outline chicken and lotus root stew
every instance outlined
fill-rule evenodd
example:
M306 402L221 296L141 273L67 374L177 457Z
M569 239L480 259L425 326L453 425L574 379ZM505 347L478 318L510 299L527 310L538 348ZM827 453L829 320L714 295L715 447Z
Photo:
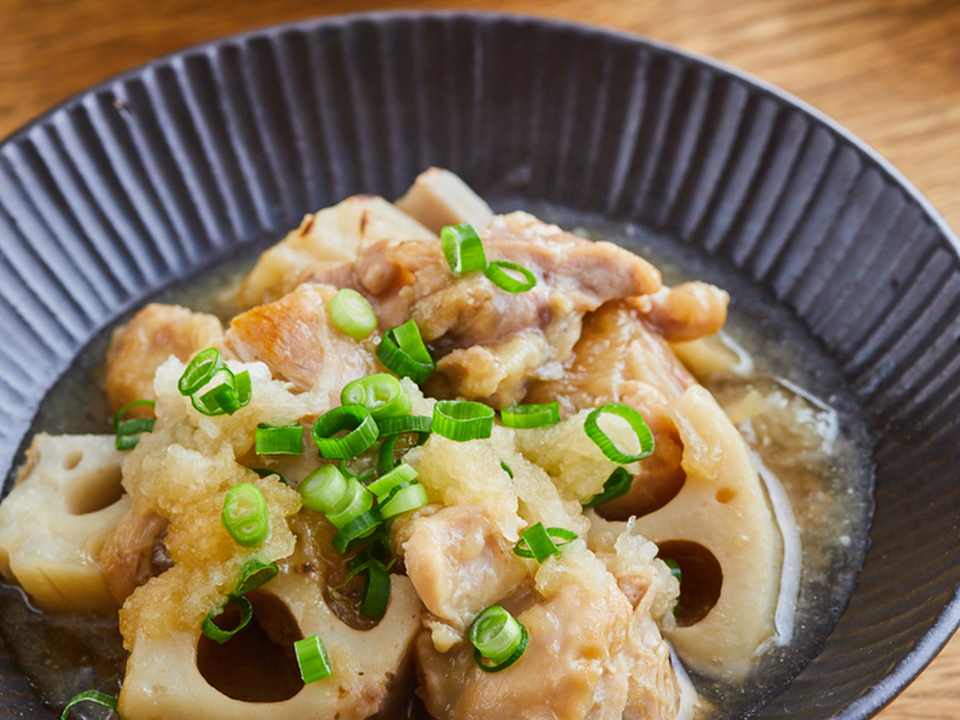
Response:
M91 687L66 706L66 716L99 702L126 720L436 718L442 720L699 718L714 713L699 680L736 684L749 676L762 654L782 641L787 535L734 414L703 386L702 376L737 359L723 333L729 297L704 281L664 286L659 268L616 244L577 236L522 211L498 215L453 173L430 168L395 202L359 195L311 215L260 258L235 289L237 311L229 321L173 304L148 304L112 335L102 378L113 434L36 435L0 512L0 572L47 616L90 613L118 618L126 660L118 697Z

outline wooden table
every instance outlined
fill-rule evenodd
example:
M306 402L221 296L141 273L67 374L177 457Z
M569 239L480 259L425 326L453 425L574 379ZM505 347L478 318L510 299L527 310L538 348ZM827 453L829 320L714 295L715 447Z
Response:
M847 126L891 161L924 193L954 228L960 228L960 196L955 169L960 161L960 2L952 0L490 0L484 9L562 18L637 33L724 61L783 88ZM182 47L261 26L329 14L389 9L477 9L478 3L459 0L167 0L0 0L0 138L11 132L57 102L112 75ZM960 640L957 636L913 685L878 716L883 720L955 720L960 717Z

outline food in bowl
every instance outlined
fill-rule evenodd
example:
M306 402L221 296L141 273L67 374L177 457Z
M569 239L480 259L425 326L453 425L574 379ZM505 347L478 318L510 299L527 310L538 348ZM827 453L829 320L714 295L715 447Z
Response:
M236 293L242 308L225 330L217 317L176 306L149 304L116 333L107 355L104 391L116 415L116 436L36 436L14 488L0 506L0 570L48 613L118 612L127 661L117 707L126 720L167 717L537 717L695 717L712 711L686 674L736 685L749 677L767 650L790 642L800 571L799 533L783 490L745 440L737 426L818 453L832 430L804 418L830 413L799 389L786 386L712 395L697 378L734 375L747 356L721 334L729 296L717 287L697 281L664 287L658 268L621 246L584 239L520 211L498 216L455 175L432 168L396 203L361 195L314 214L259 259Z

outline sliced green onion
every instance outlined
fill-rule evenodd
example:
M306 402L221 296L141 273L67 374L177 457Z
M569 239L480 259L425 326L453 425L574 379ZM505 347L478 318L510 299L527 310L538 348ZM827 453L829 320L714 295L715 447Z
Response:
M633 477L624 467L618 467L611 474L605 483L601 492L593 497L593 498L582 506L586 509L599 506L624 495L629 491L632 483Z
M663 562L666 564L670 571L672 576L676 578L678 582L682 582L682 572L680 566L677 561L672 558L662 558Z
M515 554L522 557L535 559L540 564L553 555L560 554L560 548L578 537L576 533L567 529L558 527L544 528L543 524L539 522L520 532L521 539L514 548ZM559 544L553 539L560 540Z
M489 262L484 271L487 278L504 291L514 294L525 292L533 288L537 281L535 275L528 269L518 264L507 261L498 260ZM518 274L522 279L518 278Z
M123 420L123 418L131 408L143 406L154 408L156 403L152 400L140 399L131 402L122 407L113 418L113 429L116 436L115 444L116 450L125 450L136 446L142 433L152 431L155 423L155 418L148 417Z
M377 422L381 437L381 444L378 457L377 469L378 473L383 474L389 473L396 465L395 450L396 445L401 435L410 432L416 432L418 436L417 445L422 444L429 436L432 424L432 417L419 415L407 415L398 417L385 418Z
M68 717L73 707L82 702L91 702L115 712L118 710L118 698L96 690L86 690L75 695L66 705L61 715L61 720L67 720Z
M328 520L339 529L343 527L360 515L371 509L373 505L373 495L355 478L351 477L346 479L346 491L340 499L340 503L336 509L327 513Z
M338 466L340 470L345 476L355 478L360 482L365 484L371 478L376 474L376 469L371 467L362 472L358 473L351 469L348 463L348 459L339 459ZM358 460L358 458L353 458L353 460Z
M422 483L414 481L395 488L391 493L378 507L380 515L385 520L427 505L429 501L426 489Z
M378 322L375 312L368 300L355 290L348 288L344 288L339 290L327 304L326 309L332 323L339 331L352 338L359 341L369 336L377 326Z
M663 562L666 564L670 571L672 576L675 577L678 583L682 583L682 571L679 564L673 558L663 558ZM674 617L678 615L680 611L680 598L678 597L674 605L673 610Z
M251 380L248 372L244 371L235 375L224 365L213 378L221 377L222 381L203 394L194 393L190 395L193 406L204 415L211 416L226 414L230 415L248 404L251 398Z
M241 567L240 578L237 588L234 594L240 596L245 595L251 591L265 584L277 576L279 569L276 563L272 562L267 563L255 558L251 558Z
M342 499L348 491L347 477L334 465L326 463L308 475L300 484L298 488L302 504L310 509L324 514L335 511L342 503Z
M491 437L495 412L489 406L473 401L442 400L435 403L432 424L432 431L442 436L455 441L464 441Z
M381 525L380 531L372 535L356 555L346 562L347 568L351 570L351 576L367 569L369 563L378 563L388 570L395 564L396 558L393 553L388 536Z
M296 422L288 425L274 425L262 423L258 425L255 431L255 452L259 455L298 455L303 453L303 426Z
M224 606L219 607L210 612L203 622L201 629L204 635L220 644L224 644L246 626L253 617L253 608L251 602L245 597L241 595L230 595L227 600L226 604L232 605L240 611L240 617L236 626L229 630L225 630L216 625L213 620L224 612Z
M377 347L376 354L381 363L396 375L410 378L419 385L423 383L437 366L424 343L416 324L413 319L387 331Z
M371 560L366 569L368 576L360 607L361 614L374 619L382 619L389 604L391 585L388 571L379 561Z
M395 468L396 463L395 449L401 435L391 435L382 439L379 450L376 471L381 474L387 474Z
M442 227L440 232L441 246L448 263L453 273L458 275L476 270L484 270L487 264L484 250L481 239L471 224L463 223L458 225Z
M187 365L178 382L178 389L183 396L191 396L195 394L215 376L219 371L226 369L226 365L217 349L212 347L197 354Z
M371 535L382 522L380 515L376 510L371 509L364 512L347 523L337 531L332 540L333 545L343 555L353 548L357 541Z
M383 373L378 373L354 380L348 383L341 392L341 404L359 404L365 406L377 422L383 418L407 415L412 411L412 401L409 395L403 388L397 378L391 375Z
M367 489L376 495L379 501L383 501L398 487L403 484L408 483L415 479L419 474L413 467L406 463L401 463L390 471L368 485Z
M319 635L314 635L294 642L294 649L303 682L308 684L331 676L333 671L330 660L324 645Z
M502 607L494 605L485 609L475 618L468 631L468 638L475 648L475 660L485 672L498 672L513 664L524 652L528 643L528 634L526 628ZM493 662L493 666L488 665L485 661Z
M334 408L318 418L313 427L312 433L321 455L326 458L352 458L367 450L378 438L378 428L376 422L365 406L357 404L348 404ZM336 437L342 430L348 433L341 437Z
M245 547L252 547L260 545L265 541L269 533L269 508L261 491L255 486L249 483L240 483L231 488L226 494L221 515L222 522L234 541Z
M538 428L556 424L560 419L558 402L554 401L550 403L517 405L505 408L501 412L501 420L505 426L518 429Z
M512 470L508 464L502 460L500 460L500 465L502 469L503 469L511 479L515 478Z
M244 371L236 375L230 370L216 348L208 348L195 356L186 367L178 382L178 389L183 396L189 396L195 408L200 412L209 416L232 414L250 402L252 385L249 373ZM202 389L215 381L218 377L222 381L201 395Z
M378 428L381 436L385 436L401 434L409 432L426 433L431 433L433 417L425 415L404 415L404 416L384 418L378 422Z
M621 464L628 464L642 459L650 455L654 449L654 440L651 431L638 411L626 405L619 403L607 403L590 412L584 423L584 429L587 434L601 450L606 458L613 462ZM614 443L598 425L599 417L603 414L610 414L626 420L635 434L640 444L640 451L636 454L629 454L618 449Z

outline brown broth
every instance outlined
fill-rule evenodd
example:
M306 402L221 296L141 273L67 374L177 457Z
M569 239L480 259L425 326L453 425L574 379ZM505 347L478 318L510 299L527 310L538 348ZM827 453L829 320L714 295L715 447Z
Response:
M733 299L726 333L754 357L754 372L747 377L725 376L707 384L722 403L733 402L754 388L769 397L776 395L799 406L806 430L766 417L747 425L745 435L766 468L781 481L802 537L802 557L791 643L771 646L759 661L757 669L743 685L730 686L694 677L699 690L716 706L710 718L739 718L757 709L790 680L819 649L850 596L865 551L872 508L872 477L868 439L853 402L829 359L792 317L731 269L636 227L606 222L524 202L497 204L499 210L522 206L543 218L598 239L611 239L645 256L660 267L668 284L696 277L728 289ZM33 608L20 590L0 584L0 630L16 662L51 708L60 708L77 692L91 688L117 692L125 660L115 618L98 616L48 616ZM106 402L99 390L102 358L109 340L109 331L96 337L48 395L30 432L71 433L110 432ZM249 259L229 262L211 275L173 288L150 300L178 303L227 318L234 312L231 291L253 262ZM412 693L409 700L383 714L401 720L417 720L428 717ZM837 432L825 442L823 429Z

